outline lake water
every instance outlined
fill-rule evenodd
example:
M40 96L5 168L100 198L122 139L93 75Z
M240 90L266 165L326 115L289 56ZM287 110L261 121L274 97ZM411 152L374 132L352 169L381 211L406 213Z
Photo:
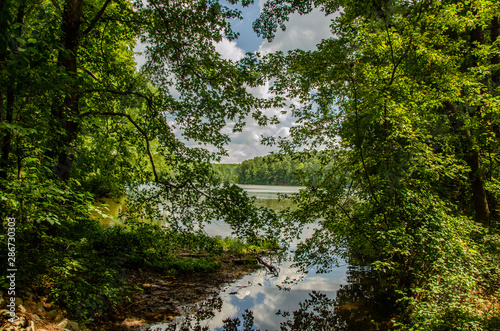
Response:
M175 320L178 325L194 320L194 313L190 316L188 311L196 311L199 317L201 310L206 310L203 315L211 317L197 322L201 327L205 327L209 330L222 330L226 319L241 319L247 309L252 311L253 315L254 330L280 330L283 323L289 323L282 328L296 330L377 330L376 325L370 321L384 320L384 312L377 311L380 302L371 302L377 298L372 294L374 281L364 268L352 266L344 263L329 273L316 273L313 269L306 274L293 267L290 259L274 260L268 256L263 258L279 268L279 276L272 275L267 269L261 268L226 286L217 296L187 308L187 314ZM290 200L278 200L278 194L290 194L298 192L301 187L287 186L239 185L251 196L256 197L256 204L278 210L292 205ZM208 235L231 236L231 228L223 222L214 222L203 228ZM182 330L178 326L161 323L142 327L142 330ZM116 217L120 208L120 203L107 201ZM305 229L302 238L309 237L314 229ZM298 240L290 245L290 252L297 248ZM304 305L306 301L308 305L306 310ZM307 325L301 324L307 321ZM315 322L316 317L320 318Z

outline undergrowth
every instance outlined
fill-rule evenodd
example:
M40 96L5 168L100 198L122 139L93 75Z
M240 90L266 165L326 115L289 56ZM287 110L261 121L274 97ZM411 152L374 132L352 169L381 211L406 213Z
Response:
M232 256L246 257L248 263L255 263L252 254L275 246L266 240L259 243L246 244L240 240L231 238L209 237L205 235L179 231L173 232L159 226L133 221L121 226L104 228L98 221L87 218L83 218L70 222L64 222L54 227L48 226L41 231L36 227L44 227L43 223L28 229L19 229L16 240L23 243L22 248L17 254L19 270L18 288L29 288L41 295L47 296L50 301L67 311L70 316L86 322L90 322L118 305L135 290L127 281L128 270L146 269L171 275L196 272L210 272L222 267L224 260L230 260ZM0 282L3 290L8 288L7 278L3 277Z

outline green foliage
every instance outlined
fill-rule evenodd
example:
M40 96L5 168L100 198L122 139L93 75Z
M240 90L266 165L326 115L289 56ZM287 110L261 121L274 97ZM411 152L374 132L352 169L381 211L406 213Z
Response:
M183 2L162 1L146 2L126 0L109 1L97 0L11 1L0 1L0 215L4 224L8 217L16 218L18 285L46 288L51 299L81 319L89 319L117 304L123 294L127 268L147 268L167 272L207 271L220 266L213 254L224 250L217 241L187 234L198 225L218 218L240 226L240 235L257 236L258 228L273 216L269 210L252 210L251 200L238 188L221 185L221 181L213 177L210 164L226 153L223 146L229 139L223 128L228 120L233 122L235 131L241 130L250 112L272 106L272 102L255 98L247 89L262 84L263 78L255 69L255 57L250 56L237 63L223 58L214 48L224 38L232 39L236 37L228 22L241 17L241 13L218 1ZM131 197L125 220L126 227L102 229L91 214L100 212L91 203L98 197L121 197L125 192ZM143 43L145 64L139 69L134 56L137 43ZM166 225L170 231L132 221L152 221ZM185 251L203 251L206 257L186 258ZM193 142L210 146L214 152L189 145ZM0 251L7 249L6 238L2 233ZM0 284L5 287L6 278L2 276ZM160 201L166 210L158 211Z
M320 164L321 152L317 153L297 153L292 156L275 154L262 157L256 157L252 159L243 161L241 164L214 164L213 166L217 177L226 182L242 184L273 185L301 185L308 182L317 180L317 177L321 177Z
M286 54L270 54L263 59L262 70L274 78L273 92L283 97L299 99L305 106L289 108L298 119L289 139L275 141L286 152L323 147L329 152L324 156L334 162L322 169L323 175L295 198L300 208L289 212L288 236L296 236L301 227L318 219L321 227L298 251L297 259L306 266L318 264L326 271L337 262L336 254L353 262L369 264L381 275L381 282L406 310L398 319L404 328L428 330L471 329L488 329L498 327L498 310L493 299L500 287L497 269L499 218L497 180L499 176L498 110L499 94L498 2L479 0L465 2L351 1L301 2L276 0L267 3L255 27L269 39L291 12L308 13L316 6L328 13L342 7L342 12L332 20L332 37L322 41L314 51L293 50Z

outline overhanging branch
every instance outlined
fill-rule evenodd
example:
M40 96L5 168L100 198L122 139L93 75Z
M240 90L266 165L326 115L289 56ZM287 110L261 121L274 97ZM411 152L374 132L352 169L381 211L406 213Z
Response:
M107 7L112 0L106 0L103 6L95 16L92 20L87 28L83 33L84 36L88 34L95 26L100 19L104 13Z

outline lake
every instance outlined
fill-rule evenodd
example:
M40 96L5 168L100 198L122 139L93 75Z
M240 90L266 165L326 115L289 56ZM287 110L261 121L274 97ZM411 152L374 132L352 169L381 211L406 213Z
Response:
M329 273L316 273L315 269L304 274L292 266L290 259L279 260L268 257L263 258L279 268L279 276L273 276L266 268L259 269L230 284L226 285L218 295L186 309L186 313L174 321L179 325L192 322L196 313L199 317L201 310L205 310L202 315L210 317L197 322L201 327L205 327L209 330L222 330L226 319L242 318L247 309L253 312L254 329L267 330L279 330L284 322L283 328L297 330L321 330L325 329L346 330L377 330L376 325L370 321L384 320L384 311L378 311L379 303L374 301L375 297L370 293L376 280L371 278L367 268L352 266L344 262ZM239 185L251 196L256 197L256 204L278 210L293 204L290 200L278 201L278 194L290 194L298 192L301 187L256 185ZM223 222L214 222L203 228L208 235L231 236L231 228ZM141 330L181 330L172 324L160 323L142 327ZM309 323L320 323L313 325L302 325L304 315ZM314 231L310 228L303 233L304 239ZM290 253L296 248L298 241L291 244ZM319 319L315 322L314 306L318 312ZM293 320L293 311L300 317ZM307 303L308 310L303 304Z
M269 330L384 330L390 318L389 311L383 301L376 292L378 281L370 275L369 269L342 263L328 273L317 273L314 269L305 274L292 266L291 253L296 249L299 239L290 244L289 257L282 259L263 257L266 261L278 267L280 274L276 277L263 267L225 286L218 295L186 308L183 315L173 321L177 324L160 323L141 327L141 330L188 330L192 327L181 328L177 325L193 323L196 315L209 316L204 320L198 320L199 325L210 330L223 330L225 319L241 319L246 310L252 310L254 329ZM250 195L256 198L255 205L264 206L279 211L286 207L293 207L292 201L287 199L278 199L279 194L295 194L302 188L295 186L239 185ZM105 199L104 203L109 205L108 218L101 222L107 227L117 224L112 220L118 216L123 204L123 199L115 200ZM226 237L231 235L231 228L224 222L216 221L205 226L204 230L208 235ZM311 235L315 229L311 226L301 234L304 239Z

